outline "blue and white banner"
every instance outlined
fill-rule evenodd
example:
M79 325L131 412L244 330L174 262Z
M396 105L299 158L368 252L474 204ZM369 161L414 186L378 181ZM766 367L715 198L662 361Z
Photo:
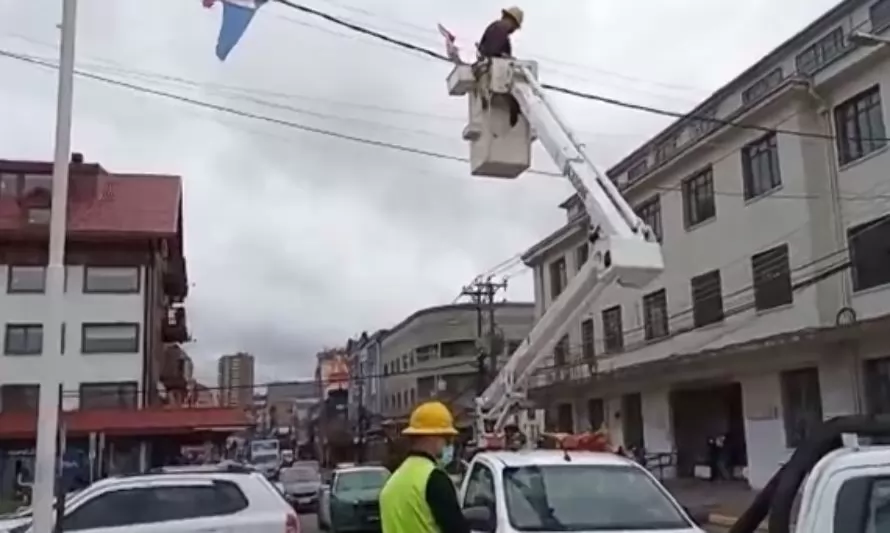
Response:
M216 54L219 60L224 61L243 36L257 10L269 0L202 0L204 7L211 8L218 2L223 4L223 10L222 21L216 47Z

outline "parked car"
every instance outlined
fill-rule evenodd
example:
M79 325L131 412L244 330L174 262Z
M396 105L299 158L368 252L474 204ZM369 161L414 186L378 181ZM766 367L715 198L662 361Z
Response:
M320 529L334 533L380 531L379 494L391 473L386 468L375 466L352 466L335 470L330 485L322 485L318 506L318 525Z
M242 468L205 469L192 472L175 471L109 478L95 483L66 501L63 529L67 531L91 530L108 532L126 529L127 533L152 533L160 531L172 533L194 533L210 531L222 531L233 533L299 533L300 527L296 513L270 482L261 474ZM8 533L34 533L30 517L27 522L11 527Z
M296 510L316 510L318 503L318 499L322 483L321 474L317 469L306 466L294 466L287 468L282 468L279 475L279 483L286 498Z

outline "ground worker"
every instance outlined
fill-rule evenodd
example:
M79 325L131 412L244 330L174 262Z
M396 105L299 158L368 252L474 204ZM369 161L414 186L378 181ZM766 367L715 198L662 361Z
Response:
M510 37L515 31L521 28L524 16L523 11L517 7L512 7L502 10L502 15L500 19L493 22L486 28L477 47L479 58L503 57L512 57L512 49Z
M459 433L453 426L453 417L448 408L440 402L432 401L419 405L411 414L408 427L401 433L409 440L410 453L387 481L379 497L382 527L382 533L471 533L470 529L461 511L454 484L442 466L452 461L454 450L451 440Z

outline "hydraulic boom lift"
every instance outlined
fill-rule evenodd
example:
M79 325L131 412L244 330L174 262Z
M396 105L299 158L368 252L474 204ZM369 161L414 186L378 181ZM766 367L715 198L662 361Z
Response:
M448 77L449 95L468 97L469 122L462 135L469 142L472 175L513 179L530 168L532 141L539 140L565 177L570 181L586 210L589 223L590 258L537 322L527 337L509 359L494 380L476 401L477 415L476 429L480 435L487 431L500 432L509 419L514 407L524 400L527 383L531 375L553 351L558 341L591 307L604 288L613 282L631 288L644 288L664 270L660 246L651 228L640 219L612 182L595 167L563 118L548 99L538 80L536 62L504 58L483 59L470 66L453 57L456 66Z

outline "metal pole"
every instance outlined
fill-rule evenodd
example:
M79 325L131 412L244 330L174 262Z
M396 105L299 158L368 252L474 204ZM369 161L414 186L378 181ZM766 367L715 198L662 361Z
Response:
M64 318L65 248L67 225L68 186L73 94L77 0L62 0L61 40L58 83L55 143L46 291L48 299L48 319L44 328L44 336L37 433L35 476L33 496L33 532L38 533L51 533L53 526L53 502L56 473L57 438L58 434L60 390L61 329Z

